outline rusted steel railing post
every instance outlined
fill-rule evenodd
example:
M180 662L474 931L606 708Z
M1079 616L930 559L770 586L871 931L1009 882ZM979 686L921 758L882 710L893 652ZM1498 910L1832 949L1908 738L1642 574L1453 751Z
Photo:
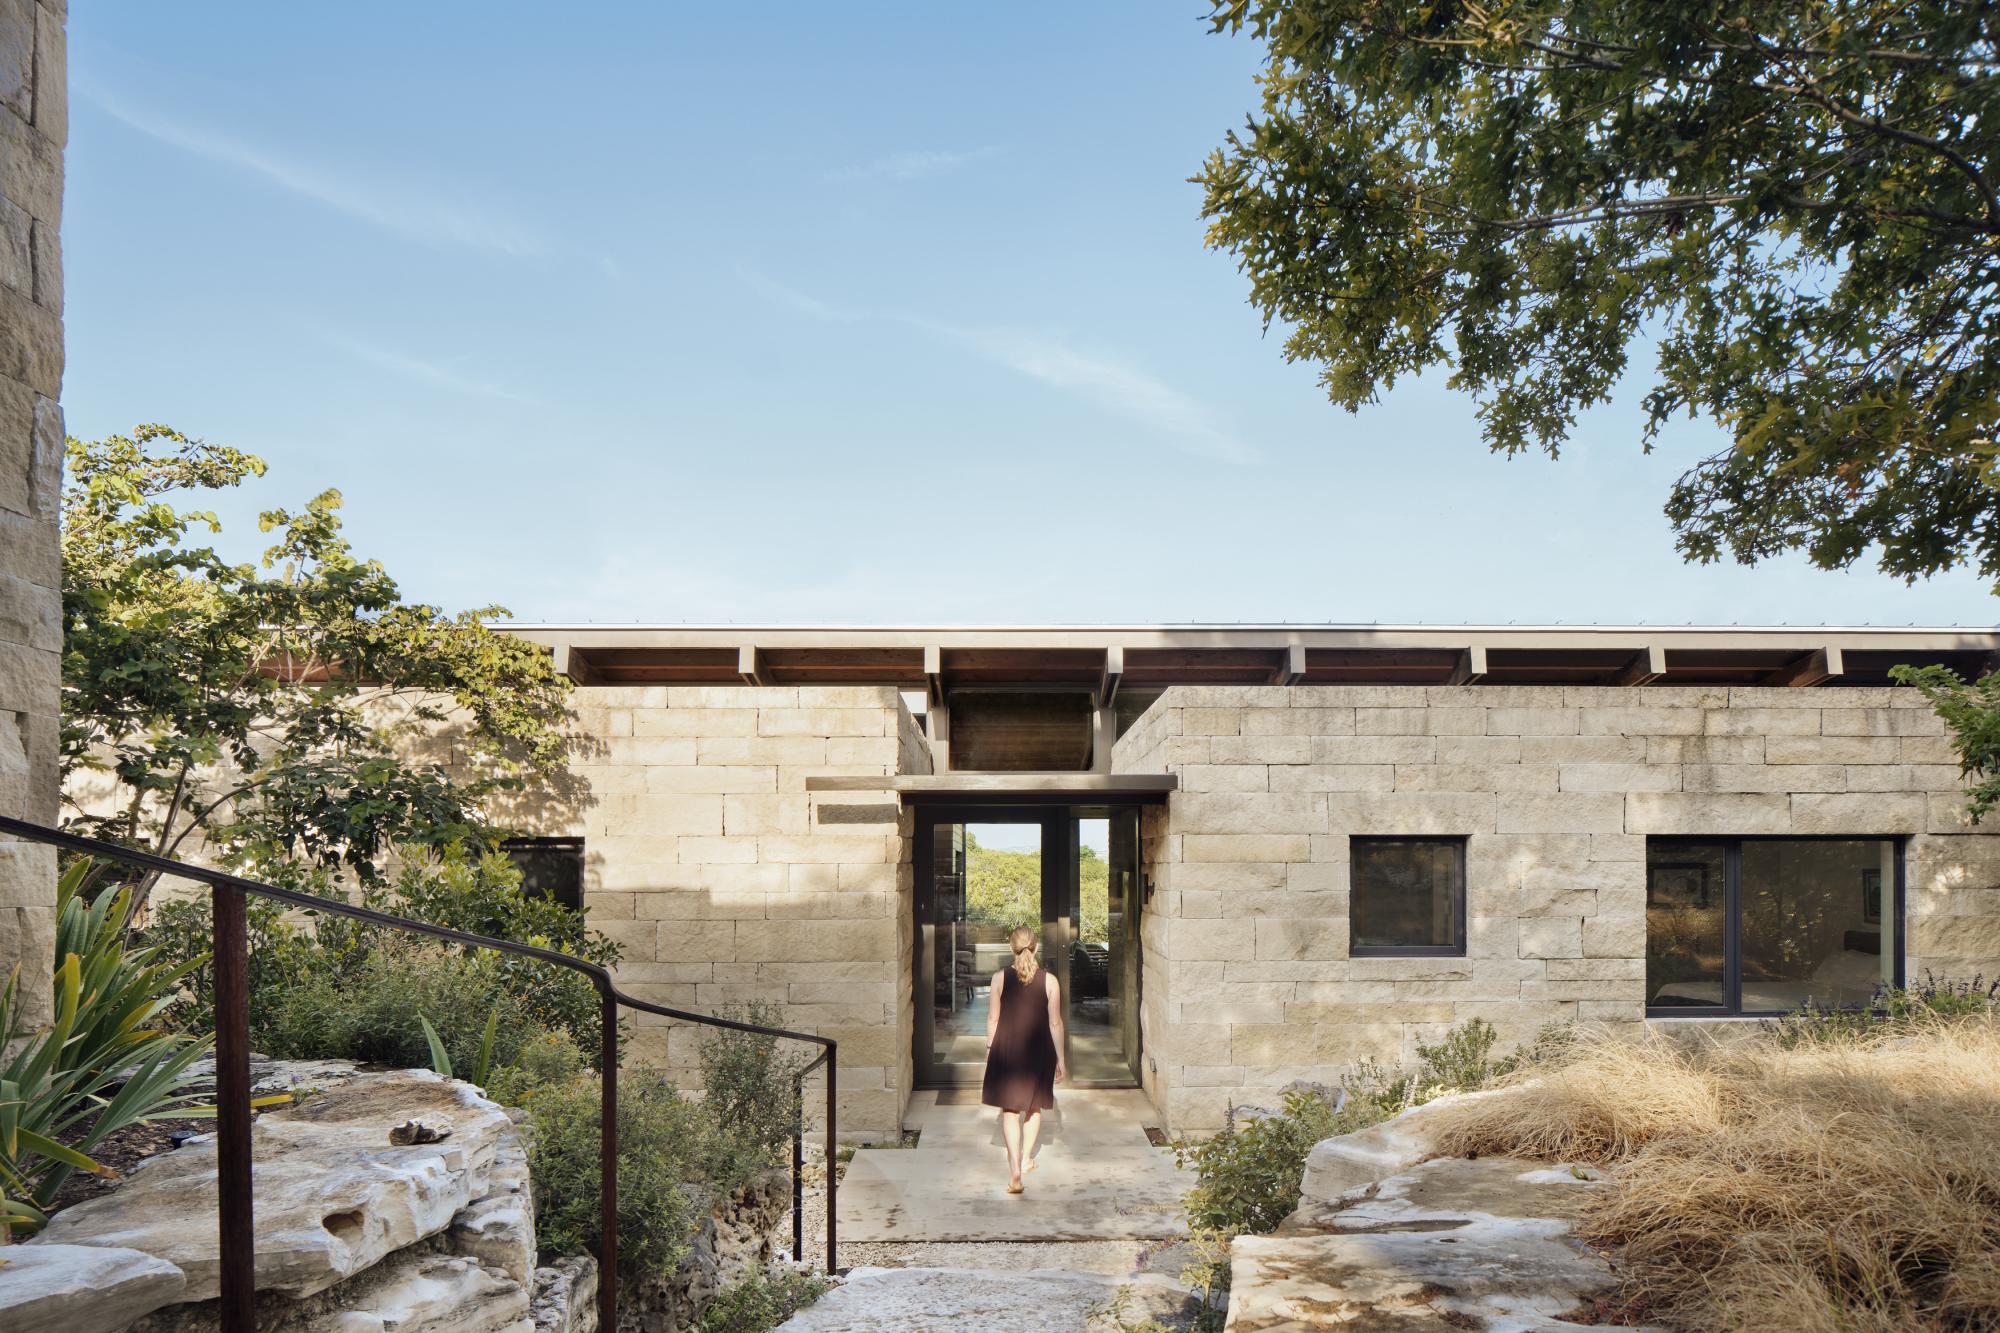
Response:
M829 1275L837 1274L836 1243L837 1192L836 1045L830 1041L826 1047L826 1202L827 1213L826 1220L826 1270Z
M794 1263L804 1263L804 1229L802 1208L803 1200L803 1149L804 1127L803 1098L803 1075L794 1078L794 1099L795 1123L792 1138L792 1172L793 1232L792 1259Z
M615 1331L618 1326L619 1201L618 1196L618 1036L619 1006L614 994L604 993L601 1006L601 1097L599 1307L599 1327Z
M249 1068L247 923L244 892L217 882L212 887L214 997L217 1118L218 1218L220 1269L220 1322L223 1333L256 1333L252 1167L252 1111Z

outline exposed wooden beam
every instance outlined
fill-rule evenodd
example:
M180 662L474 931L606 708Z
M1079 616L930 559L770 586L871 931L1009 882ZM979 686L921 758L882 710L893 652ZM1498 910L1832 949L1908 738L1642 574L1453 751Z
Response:
M1482 646L1471 646L1464 650L1446 683L1453 685L1462 685L1478 683L1488 674L1487 650Z
M1619 672L1613 683L1622 686L1641 686L1650 684L1660 679L1667 673L1666 650L1658 645L1649 645L1637 653L1629 664Z
M1094 702L1099 709L1109 708L1114 702L1124 671L1124 649L1118 645L1105 649L1104 661Z
M1773 674L1763 684L1774 687L1806 687L1815 686L1844 673L1843 649L1829 646L1811 651Z
M1283 660L1273 676L1273 683L1288 686L1298 684L1306 675L1306 651L1303 645L1292 644L1285 647Z
M738 649L738 672L745 684L763 686L771 683L759 650L755 646L745 645Z
M565 676L575 685L586 685L600 683L598 676L587 657L567 644L556 644L553 649L554 669L558 675Z

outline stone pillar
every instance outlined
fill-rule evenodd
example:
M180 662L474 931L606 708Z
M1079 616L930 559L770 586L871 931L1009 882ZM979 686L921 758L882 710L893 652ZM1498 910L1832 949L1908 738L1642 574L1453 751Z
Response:
M57 517L65 432L59 401L63 365L62 288L59 232L67 122L65 0L0 0L0 811L49 824L57 818L60 609ZM46 978L53 947L55 860L52 848L0 842L0 976L21 964L25 982L20 992L30 1024L45 1020L49 997Z

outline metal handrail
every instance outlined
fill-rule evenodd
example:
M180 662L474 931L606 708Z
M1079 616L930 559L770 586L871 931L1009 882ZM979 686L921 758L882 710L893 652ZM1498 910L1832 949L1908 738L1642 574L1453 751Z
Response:
M618 1203L617 1136L618 1023L620 1006L694 1024L813 1044L821 1051L793 1077L799 1119L793 1131L793 1259L803 1258L803 1080L823 1064L826 1069L826 1272L836 1273L836 1040L812 1034L662 1006L624 994L605 967L565 953L436 925L257 881L0 814L0 833L207 884L212 894L215 983L220 1321L223 1333L256 1333L251 1165L252 1110L249 1070L247 894L408 932L539 960L585 974L599 994L601 1005L601 1088L599 1316L601 1327L617 1328Z

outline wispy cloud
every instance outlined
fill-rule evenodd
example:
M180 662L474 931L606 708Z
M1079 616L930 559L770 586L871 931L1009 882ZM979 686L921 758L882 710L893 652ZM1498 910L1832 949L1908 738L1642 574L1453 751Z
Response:
M333 332L324 332L325 340L345 353L409 381L465 395L539 406L541 401L503 386L466 374L447 365L422 359Z
M1184 453L1225 463L1244 464L1260 461L1261 451L1237 438L1208 405L1118 356L1080 347L1054 334L1018 328L963 326L905 313L853 311L834 306L756 270L739 269L744 281L775 305L823 322L847 323L877 321L904 325L958 346L982 359L1083 399L1103 411L1158 431L1163 442Z
M419 186L380 180L365 180L296 159L185 121L155 109L133 105L97 86L85 83L75 85L78 95L128 127L159 142L255 175L278 187L385 230L431 245L469 249L509 257L531 257L547 253L550 247L536 229Z
M1083 398L1107 412L1153 428L1180 451L1222 462L1243 464L1259 460L1258 451L1233 436L1204 403L1115 356L1081 349L1053 336L1028 330L1004 328L961 328L912 319L913 323L957 342L987 360Z
M864 181L873 180L908 181L957 170L975 161L994 155L1000 150L996 147L989 146L968 150L916 150L902 151L828 172L828 179L839 181Z

